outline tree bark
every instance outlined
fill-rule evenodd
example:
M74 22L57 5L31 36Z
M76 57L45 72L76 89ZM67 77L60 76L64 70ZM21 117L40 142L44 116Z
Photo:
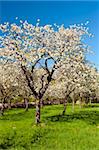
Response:
M40 103L41 108L43 108L44 103L43 102L43 98L42 100L41 98Z
M11 109L11 100L9 100L8 105L8 109Z
M80 109L82 109L82 98L80 98Z
M72 112L74 112L75 102L73 97L72 100Z
M36 118L35 123L38 124L40 123L40 114L41 116L40 109L40 100L37 100L36 105Z
M28 101L25 97L24 99L25 109L25 111L28 111Z
M4 113L4 110L5 106L4 108L4 103L2 103L2 107L1 108L0 113L3 117Z
M62 114L62 115L66 115L65 114L67 107L67 95L64 100L64 108Z
M5 97L2 101L2 106L1 111L1 115L4 115L5 105Z
M91 105L91 97L89 100L89 104Z

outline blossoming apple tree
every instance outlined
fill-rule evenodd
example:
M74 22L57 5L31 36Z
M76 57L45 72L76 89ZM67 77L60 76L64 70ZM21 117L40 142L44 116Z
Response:
M85 93L90 93L90 95L91 95L94 90L95 92L95 89L98 89L99 83L97 81L98 73L93 66L89 66L91 65L87 63L85 63L83 56L79 55L79 60L78 57L73 58L73 60L72 64L70 59L67 66L67 64L66 64L62 66L63 67L59 69L59 75L58 82L62 82L60 83L59 84L63 83L62 84L62 88L61 88L63 91L63 95L65 96L64 103L64 107L63 114L64 114L66 110L66 106L68 98L69 97L73 98L72 99L73 109L74 111L74 96L75 94L79 94L80 100L80 105L82 101L83 96L84 98ZM88 97L90 98L90 96Z
M90 35L88 32L86 27L74 25L69 27L70 28L65 28L62 24L60 27L56 25L54 26L50 25L40 26L38 21L35 26L31 24L26 21L20 21L20 23L11 23L13 24L7 23L9 22L0 25L0 32L2 32L1 36L0 37L0 59L3 61L9 61L13 63L17 63L17 65L20 65L27 82L28 86L32 92L36 100L36 124L40 123L40 104L44 95L50 84L53 79L53 75L56 70L66 62L68 58L70 58L78 56L82 53L85 53L88 49L88 48L82 41L82 37L83 39L86 34ZM34 73L37 68L41 68L45 71L43 71L41 76L39 76L39 87L37 87L37 85L34 80Z
M1 63L0 68L0 85L2 85L0 89L1 93L0 91L0 100L2 103L2 109L4 113L5 104L6 105L10 108L11 108L11 100L18 96L24 97L23 98L27 105L27 102L26 101L31 93L30 89L28 87L26 82L25 81L24 75L23 77L22 75L21 68L16 65L15 63L13 64L10 62L6 63Z

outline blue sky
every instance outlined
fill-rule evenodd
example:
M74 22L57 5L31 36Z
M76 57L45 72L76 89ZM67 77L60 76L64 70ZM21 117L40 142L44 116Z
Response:
M27 20L31 23L35 24L37 19L39 18L41 23L41 25L48 24L52 24L56 23L60 25L63 24L67 27L68 26L72 24L74 24L85 23L88 19L89 21L89 25L88 25L91 32L92 33L94 34L94 37L90 39L86 39L86 42L91 46L95 53L95 55L89 56L88 57L89 60L93 61L96 65L99 70L99 67L99 24L99 2L97 1L73 1L60 1L62 2L56 1L13 1L0 1L0 23L5 22L3 21L16 22L15 17L19 17L18 18L23 20Z

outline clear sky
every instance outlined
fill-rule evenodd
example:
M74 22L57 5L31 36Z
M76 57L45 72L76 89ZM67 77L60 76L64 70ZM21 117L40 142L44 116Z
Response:
M0 23L4 22L5 21L15 22L16 21L15 18L18 17L18 18L23 20L27 20L31 23L35 24L37 19L40 19L41 25L48 24L52 24L56 23L60 25L63 24L67 27L68 26L72 24L74 24L85 23L88 19L89 21L89 25L88 25L91 32L92 33L94 34L94 37L89 40L87 38L86 41L91 46L95 53L95 55L89 56L88 57L89 60L93 61L96 65L99 70L99 2L97 1L73 1L0 1Z

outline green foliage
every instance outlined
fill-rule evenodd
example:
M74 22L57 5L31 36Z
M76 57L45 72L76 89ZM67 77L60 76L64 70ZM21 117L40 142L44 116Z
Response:
M98 150L99 148L99 105L94 104L98 107L93 107L83 108L81 111L77 105L74 113L71 112L71 106L69 105L65 116L61 116L62 111L63 107L62 105L47 106L43 108L42 113L41 124L38 126L35 125L35 121L34 118L35 114L35 110L33 109L29 109L29 111L25 113L24 109L18 109L6 110L5 115L0 117L0 150L5 150L3 149L10 150Z

